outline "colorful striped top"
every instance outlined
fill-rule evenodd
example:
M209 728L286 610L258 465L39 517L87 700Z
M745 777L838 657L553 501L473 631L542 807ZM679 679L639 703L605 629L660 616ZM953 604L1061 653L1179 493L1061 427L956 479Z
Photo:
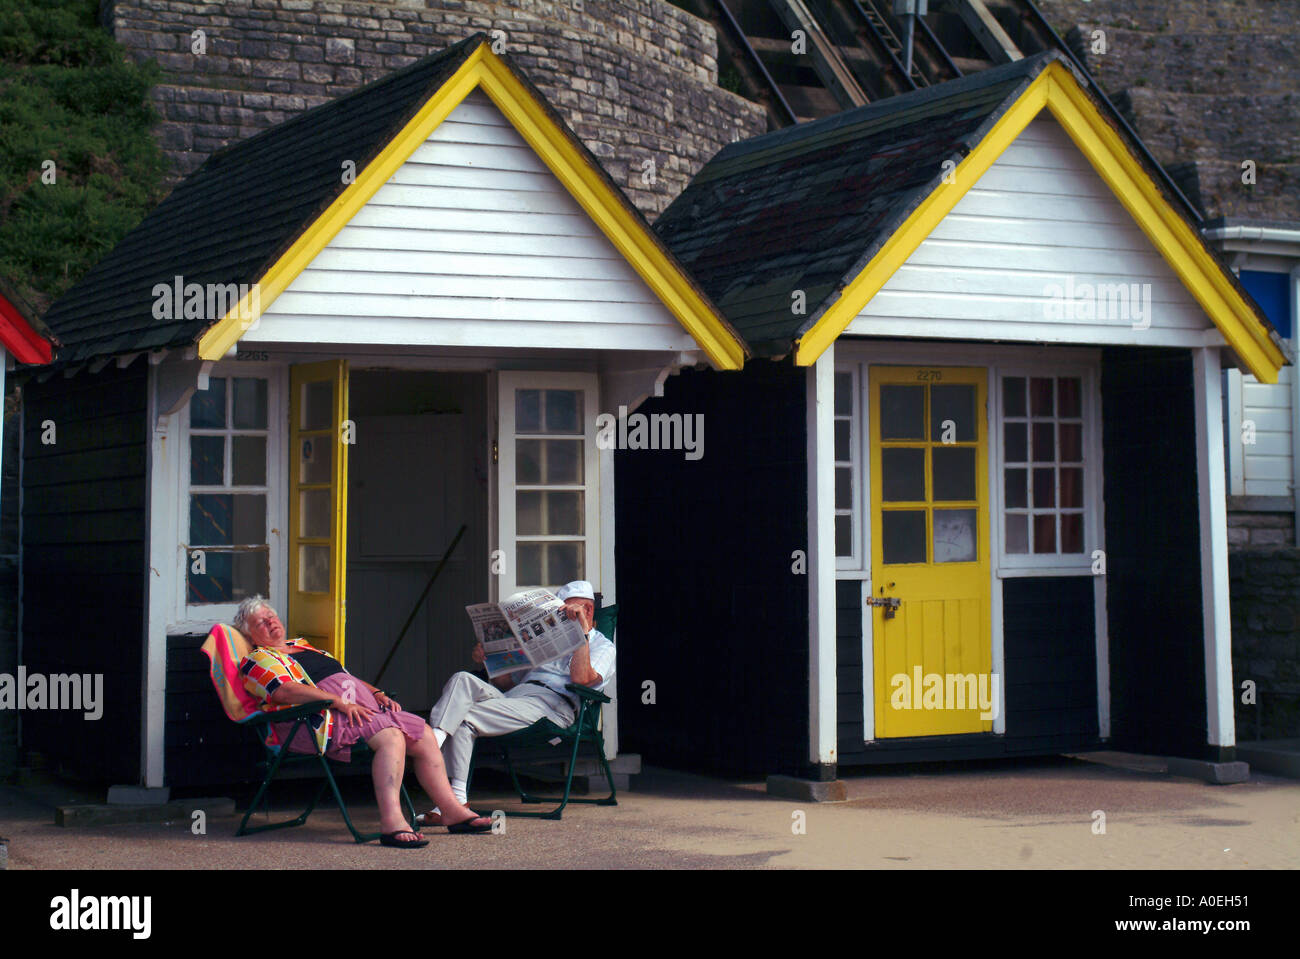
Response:
M315 684L292 655L274 647L255 646L248 656L241 660L238 667L246 690L253 696L264 702L263 709L269 712L289 707L294 704L279 705L270 703L270 697L283 683L296 682L315 688ZM334 716L332 710L327 709L306 719L312 729L320 752L325 752L334 729ZM315 649L302 638L287 640L286 645L329 655L325 651Z

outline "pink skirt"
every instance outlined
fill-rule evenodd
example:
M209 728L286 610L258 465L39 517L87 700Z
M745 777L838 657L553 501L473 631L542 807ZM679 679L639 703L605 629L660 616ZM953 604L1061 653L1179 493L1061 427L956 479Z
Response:
M415 742L428 733L429 727L422 717L405 711L381 710L370 690L348 672L338 672L319 682L317 687L341 702L349 688L356 704L367 707L375 711L371 719L359 724L353 724L340 712L334 710L334 729L326 751L327 758L345 762L350 761L352 745L362 740L368 740L384 728L394 727L399 728L410 742ZM316 753L315 736L305 723L289 745L290 751L302 753ZM293 723L276 723L275 727L281 740L287 737L292 729ZM343 685L351 679L351 687Z

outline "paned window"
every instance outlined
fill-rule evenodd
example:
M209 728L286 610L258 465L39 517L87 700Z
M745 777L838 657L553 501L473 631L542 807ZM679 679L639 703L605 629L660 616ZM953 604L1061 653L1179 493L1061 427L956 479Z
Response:
M860 555L860 512L858 503L860 435L857 414L857 370L837 370L834 375L834 473L835 483L834 506L835 517L834 522L835 550L837 560L847 561L848 565L855 565Z
M584 547L585 485L584 464L583 391L564 389L516 389L515 394L516 505L517 563L519 585L559 584L585 578Z
M974 562L978 557L978 435L976 387L968 383L882 383L879 389L881 466L881 529L883 563L892 564Z
M1060 555L1085 553L1085 432L1083 392L1084 382L1080 376L1006 375L1000 377L1001 403L1000 441L1004 523L1003 551L1007 554Z
M499 378L498 410L500 434L499 489L501 544L504 556L497 582L502 600L515 590L536 587L553 588L575 579L599 580L599 484L595 432L597 392L595 376L588 374L502 372Z
M185 522L186 552L186 605L233 604L253 594L269 594L268 495L268 379L255 376L211 377L206 390L195 391L188 405L188 486Z

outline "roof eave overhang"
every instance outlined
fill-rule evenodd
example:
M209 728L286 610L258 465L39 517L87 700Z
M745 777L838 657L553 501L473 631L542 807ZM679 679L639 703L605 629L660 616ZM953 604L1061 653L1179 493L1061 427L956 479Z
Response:
M46 338L37 333L14 304L0 294L0 344L19 362L32 365L41 365L50 363L52 359L52 345Z
M315 218L231 311L202 334L198 341L198 355L203 360L218 360L227 353L262 314L408 158L472 91L481 87L718 369L740 369L748 352L741 339L584 148L547 109L541 100L484 40L321 214Z
M837 298L821 309L797 341L796 362L810 366L826 350L990 166L1044 108L1050 111L1178 276L1243 363L1261 382L1276 383L1279 368L1287 362L1272 330L1206 244L1198 230L1170 202L1145 167L1064 64L1053 59L1015 99L946 180L937 175L921 202L844 287Z

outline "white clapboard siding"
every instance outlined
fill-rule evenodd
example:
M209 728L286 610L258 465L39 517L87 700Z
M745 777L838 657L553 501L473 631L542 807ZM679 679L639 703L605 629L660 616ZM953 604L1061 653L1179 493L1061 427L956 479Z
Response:
M465 99L271 305L244 341L684 350L696 347L679 323L489 99L478 90Z
M1248 413L1243 412L1243 421L1249 419L1255 422L1257 431L1272 432L1281 432L1287 429L1289 424L1289 412L1279 408L1256 407Z
M1262 384L1247 372L1241 375L1241 404L1243 421L1252 421L1255 426L1255 444L1246 444L1238 437L1242 453L1244 496L1292 496L1293 452L1292 417L1291 410L1292 380L1296 372L1293 366L1281 368L1277 384Z
M1210 321L1162 257L1055 120L1041 115L1001 155L847 327L850 334L886 336L900 335L1145 345L1203 345L1213 340ZM1079 291L1086 284L1093 289L1094 314L1052 315L1051 288ZM1109 309L1105 287L1138 285L1141 313ZM1149 290L1150 316L1144 315ZM1149 329L1135 329L1149 321Z

